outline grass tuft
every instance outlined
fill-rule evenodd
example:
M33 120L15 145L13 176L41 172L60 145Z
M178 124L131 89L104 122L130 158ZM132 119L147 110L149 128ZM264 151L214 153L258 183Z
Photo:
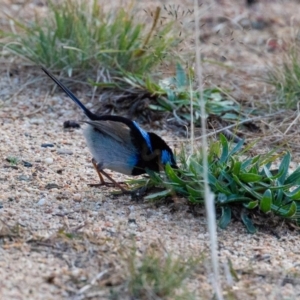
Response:
M195 299L192 293L185 290L185 280L192 275L199 264L199 259L192 258L185 260L181 258L176 258L168 254L158 253L153 253L153 251L147 251L142 258L137 258L136 250L133 255L129 260L128 293L135 299Z
M91 72L103 67L116 72L124 70L138 74L143 74L148 72L160 63L162 59L166 60L171 56L173 47L180 41L172 33L173 21L161 21L160 16L160 8L157 8L152 17L152 26L148 28L145 22L141 23L136 20L137 11L133 10L129 13L122 8L114 9L106 13L96 0L91 2L66 0L59 3L50 2L49 6L50 12L49 17L45 19L37 16L34 23L27 23L11 18L18 30L16 34L10 33L12 42L7 44L6 48L12 52L31 61L36 64L41 64L49 68L66 71L69 75L79 72Z
M268 78L267 82L274 86L276 88L277 96L277 101L278 107L291 109L297 107L297 103L299 102L300 92L300 48L298 44L293 45L284 59L283 65L279 67L275 67L269 70L268 74Z

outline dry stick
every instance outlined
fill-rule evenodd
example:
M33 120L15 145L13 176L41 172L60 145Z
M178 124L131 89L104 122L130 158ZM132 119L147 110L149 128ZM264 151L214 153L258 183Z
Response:
M236 127L242 124L255 121L258 120L260 120L272 117L276 115L282 114L285 111L280 111L275 113L262 116L259 116L251 118L246 119L234 124L232 124L220 129L207 134L206 133L206 137L208 137L224 131L225 130L235 127ZM202 138L203 138L203 134L202 136L195 138L195 140Z
M100 272L91 280L90 284L88 284L82 287L77 293L78 294L82 294L84 293L94 285L95 285L96 282L108 272L108 270L105 270Z
M211 259L213 271L213 282L212 282L216 295L217 299L223 300L222 290L220 283L219 266L217 246L217 238L216 217L214 199L214 194L210 190L208 182L208 166L207 153L206 124L206 120L205 103L203 98L202 85L202 77L200 43L199 44L200 33L199 14L198 1L194 0L195 24L195 36L196 68L199 84L200 100L201 116L202 138L203 171L204 187L204 191L206 211L208 222L208 228L210 239Z
M291 128L296 122L299 118L300 117L299 110L299 103L297 103L297 115L296 117L286 130L283 134L283 135L287 135L288 132Z
M267 119L277 115L279 115L286 111L282 110L275 113L269 114L263 116L259 116L251 118L246 119L241 121L237 123L232 124L222 128L214 131L207 134L206 135L205 137L209 137L217 134L226 130L230 129L234 127L237 127L242 124L259 120ZM185 142L188 140L184 139L178 139L174 140L166 140L169 142ZM203 135L200 136L195 138L195 140L198 140L203 138ZM187 129L187 133L188 135L188 131Z

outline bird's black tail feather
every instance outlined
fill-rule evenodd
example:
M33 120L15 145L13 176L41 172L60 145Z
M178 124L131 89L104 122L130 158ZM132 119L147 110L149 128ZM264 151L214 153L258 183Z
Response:
M92 120L96 120L97 119L96 115L86 108L76 96L66 87L53 75L47 70L43 67L41 67L44 72L63 90L83 111L88 118Z

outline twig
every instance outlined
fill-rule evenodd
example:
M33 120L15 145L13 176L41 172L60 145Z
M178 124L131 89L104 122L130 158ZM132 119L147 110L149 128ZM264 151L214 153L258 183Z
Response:
M290 124L286 130L283 134L284 135L286 135L291 128L296 122L299 118L300 117L299 108L299 101L297 104L297 115L296 117L291 124Z
M206 137L208 137L224 131L225 130L235 127L236 127L242 124L255 121L260 120L267 118L274 117L272 116L278 115L283 113L283 111L279 111L275 113L262 116L259 116L251 118L246 119L234 124L226 126L227 127L222 128L211 133L206 134ZM196 140L202 138L202 136L195 138Z
M109 271L107 270L103 270L105 271L100 272L91 280L90 284L88 284L84 286L79 290L77 294L82 294L84 293L93 286L96 282L98 280Z

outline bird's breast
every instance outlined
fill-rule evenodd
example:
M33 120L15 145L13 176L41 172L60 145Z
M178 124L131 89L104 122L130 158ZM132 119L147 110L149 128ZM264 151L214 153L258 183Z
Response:
M103 169L108 169L127 175L131 175L133 170L139 159L139 155L136 149L132 143L124 143L111 137L110 135L103 133L96 129L91 125L87 124L83 130L83 134L86 140L87 145L93 157L101 167Z

